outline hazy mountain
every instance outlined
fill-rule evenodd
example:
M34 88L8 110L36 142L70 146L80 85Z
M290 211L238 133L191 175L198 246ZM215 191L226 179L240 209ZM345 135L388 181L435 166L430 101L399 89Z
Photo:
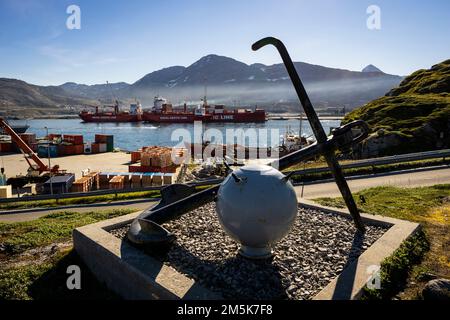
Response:
M145 104L151 104L153 96L157 94L165 96L175 103L179 103L185 100L198 102L204 93L206 83L209 100L217 103L236 104L259 104L276 112L279 104L283 106L279 111L287 111L290 105L292 110L298 110L298 101L286 70L283 64L266 65L258 63L249 65L230 58L216 55L207 55L186 68L178 66L164 69L148 74L129 87L120 92L121 98L138 97ZM363 104L382 95L401 81L401 77L380 72L360 72L331 68L296 61L294 64L314 103L322 107L344 105L350 108Z
M382 71L378 68L375 66L371 64L369 64L369 65L362 69L362 72L368 73L373 72L377 72L382 73Z
M30 116L43 114L71 112L64 108L70 106L79 106L92 103L93 101L79 97L69 95L64 89L59 86L40 86L32 85L20 80L12 79L0 78L0 113L5 116Z
M299 110L296 94L283 64L266 65L259 63L249 65L228 57L210 54L204 57L187 67L173 66L149 73L132 84L122 82L107 84L86 85L69 82L59 86L45 87L30 85L22 81L5 79L0 83L1 105L37 107L41 106L50 107L61 105L79 105L84 103L99 104L98 100L111 100L118 98L126 104L129 99L138 98L145 107L151 106L154 95L162 95L176 104L185 101L196 103L204 96L206 84L208 100L213 103L224 103L228 105L261 105L269 111L279 112ZM294 64L312 100L316 107L340 107L345 106L349 109L363 104L380 96L400 83L401 77L380 72L367 72L377 67L369 66L361 72L332 68L300 62Z
M68 93L72 95L97 99L104 98L108 97L112 99L119 91L128 88L130 85L124 82L104 84L89 85L81 84L77 84L73 82L68 82L58 87L64 89Z

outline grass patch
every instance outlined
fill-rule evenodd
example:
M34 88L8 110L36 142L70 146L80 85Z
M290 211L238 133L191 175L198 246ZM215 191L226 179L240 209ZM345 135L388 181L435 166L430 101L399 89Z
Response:
M436 214L430 211L430 208L439 208L447 203L445 202L450 200L450 184L444 184L426 187L406 188L387 186L382 186L363 190L354 194L353 196L362 212L370 213L418 222L427 222L431 219L436 219ZM340 208L346 207L343 198L319 198L313 200L320 204ZM360 199L363 197L365 202Z
M74 250L59 252L43 263L39 264L30 264L19 267L0 269L0 300L30 300L34 299L39 300L96 299L118 299L118 297L97 280L84 264ZM81 271L81 290L71 290L67 289L66 283L68 275L66 271L69 265L76 265L80 267Z
M113 210L103 211L81 212L63 212L53 213L32 221L9 223L0 223L0 236L1 250L8 254L16 254L26 250L49 244L71 238L72 229L85 225L108 219L133 212L130 208L125 210Z
M102 202L115 201L128 200L146 198L160 198L160 190L152 190L150 191L143 191L137 192L123 193L104 195L81 197L62 199L37 200L29 201L21 201L10 203L6 203L0 204L0 209L7 210L21 209L34 208L46 208L62 206L68 205L85 204L90 204Z
M401 290L404 288L413 266L419 264L422 260L424 256L430 248L429 243L423 231L420 231L404 242L402 244L393 254L382 262L380 267L381 289L378 290L365 288L363 298L365 300L372 300L389 299L396 295Z
M396 295L403 299L415 299L420 298L422 289L428 280L432 278L450 278L450 226L450 184L413 188L401 188L388 186L365 189L353 195L362 212L382 215L421 223L423 232L420 232L404 242L398 250L381 264L381 282L382 288L378 290L366 290L365 299L389 299ZM342 198L320 198L314 200L323 205L341 208L345 206Z

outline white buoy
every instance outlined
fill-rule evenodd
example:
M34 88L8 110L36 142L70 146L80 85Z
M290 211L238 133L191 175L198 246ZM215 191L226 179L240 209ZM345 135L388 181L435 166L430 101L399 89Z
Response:
M296 194L292 185L281 172L272 167L263 165L249 165L236 170L225 179L218 192L216 209L220 223L228 235L241 244L240 254L246 257L257 259L271 257L273 245L284 237L290 230L296 218L298 204Z

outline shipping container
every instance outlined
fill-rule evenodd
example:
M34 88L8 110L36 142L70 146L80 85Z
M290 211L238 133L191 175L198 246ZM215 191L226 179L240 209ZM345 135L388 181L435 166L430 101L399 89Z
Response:
M131 177L131 188L141 188L142 186L142 174L138 173L133 173Z
M142 150L137 150L139 151L132 151L131 154L131 162L134 163L139 162L141 160L141 156Z
M106 143L106 151L104 152L112 152L114 148L114 137L113 135L97 134L95 136L95 142L98 143Z
M100 143L98 144L99 146L99 153L103 153L107 152L107 144L105 143Z
M58 147L59 146L50 144L50 145L44 144L46 145L38 145L38 156L42 158L48 158L50 155L50 158L53 158L58 157Z
M152 186L161 186L163 182L163 173L157 172L152 174Z
M152 186L152 181L153 173L143 173L142 176L142 187L148 187Z
M53 191L53 194L60 194L67 193L70 191L76 177L72 174L68 174L70 175L58 176L54 176L49 179L44 183L43 188L45 194L49 194Z
M75 145L83 145L83 135L70 135L64 134L63 138L63 142L64 141L71 143Z
M163 184L165 185L169 185L174 183L175 181L175 174L173 173L164 173L163 180Z
M0 152L4 153L5 152L12 152L13 149L12 144L11 142L0 142Z
M175 173L179 167L179 165L173 165L165 167L144 166L138 163L138 164L129 165L129 172L143 173L154 172L173 173Z

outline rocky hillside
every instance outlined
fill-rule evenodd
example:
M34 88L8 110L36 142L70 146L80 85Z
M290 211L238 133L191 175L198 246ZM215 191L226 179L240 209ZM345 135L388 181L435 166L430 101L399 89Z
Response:
M372 133L368 139L361 145L357 151L362 157L386 155L431 150L442 148L450 148L450 60L446 60L427 70L419 70L404 79L399 86L389 91L386 95L367 104L353 111L346 116L344 123L357 119L364 119L369 125Z
M27 116L27 117L51 114L56 114L71 113L73 107L82 105L95 103L94 101L69 94L62 88L58 86L40 86L32 85L20 80L12 79L0 78L0 115L7 116Z

